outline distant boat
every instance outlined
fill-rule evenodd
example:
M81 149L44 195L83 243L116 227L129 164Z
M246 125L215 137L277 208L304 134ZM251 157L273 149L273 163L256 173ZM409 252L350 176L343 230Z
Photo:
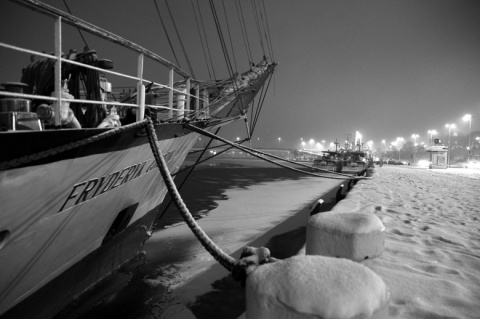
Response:
M245 72L221 81L198 81L175 64L136 44L57 9L34 0L14 0L23 6L55 18L56 40L55 56L4 43L0 46L18 52L22 51L43 57L25 68L21 82L4 83L5 90L0 91L0 219L0 314L2 318L51 318L78 296L126 263L142 257L142 246L149 237L160 206L167 191L152 153L145 114L151 119L160 149L172 175L178 171L199 137L189 126L197 127L211 131L246 117L255 97L265 90L276 65L265 58ZM138 53L137 75L127 75L138 82L136 89L113 100L111 84L107 79L113 67L113 61L99 59L95 50L62 54L61 27L63 22ZM143 60L147 58L167 67L169 71L166 83L158 83L143 79ZM174 83L174 74L184 79ZM116 70L114 75L127 76Z
M352 173L359 173L363 171L370 165L372 165L373 161L371 154L368 150L361 150L359 146L357 150L340 148L340 149L333 151L322 151L323 155L320 155L315 158L313 162L313 168L317 168L335 171L339 172Z

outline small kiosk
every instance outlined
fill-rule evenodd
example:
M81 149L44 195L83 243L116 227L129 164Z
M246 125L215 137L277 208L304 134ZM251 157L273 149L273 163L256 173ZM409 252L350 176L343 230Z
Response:
M426 151L430 153L430 163L429 168L431 169L435 168L436 169L446 169L448 164L448 147L442 144L440 139L436 139L434 140L435 144L434 145L427 147Z

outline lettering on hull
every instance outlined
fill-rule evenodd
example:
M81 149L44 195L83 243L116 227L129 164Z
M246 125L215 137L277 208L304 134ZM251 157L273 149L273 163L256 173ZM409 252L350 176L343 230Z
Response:
M105 175L101 177L93 178L74 184L69 194L58 212L59 213L66 210L83 203L112 190L156 169L158 166L154 159L148 159L148 160L138 163L132 165ZM164 159L168 163L172 157L174 151L171 151L163 155Z

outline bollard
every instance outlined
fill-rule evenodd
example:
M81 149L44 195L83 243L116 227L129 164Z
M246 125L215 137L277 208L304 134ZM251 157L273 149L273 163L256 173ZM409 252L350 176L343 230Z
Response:
M328 212L312 216L308 220L306 235L306 255L317 255L346 258L356 261L360 261L377 257L381 255L383 251L385 238L385 227L377 216L370 213L351 212L343 213Z
M319 256L308 256L302 255L259 266L247 277L246 292L246 319L303 319L310 318L335 319L339 318L348 319L381 319L388 318L388 312L389 292L383 280L369 268L346 259L341 259Z
M366 169L366 177L372 177L374 175L375 171L376 170L372 167L370 167Z

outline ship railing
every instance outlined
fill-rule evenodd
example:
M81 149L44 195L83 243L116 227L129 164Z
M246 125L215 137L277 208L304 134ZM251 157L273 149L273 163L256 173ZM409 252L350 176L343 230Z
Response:
M56 60L55 69L54 91L51 96L0 91L0 96L15 97L55 102L52 106L54 110L54 123L57 127L61 126L60 109L61 101L87 104L124 106L137 108L137 121L143 120L145 113L145 106L161 112L163 120L181 120L186 116L192 119L199 117L203 118L208 117L209 102L207 89L200 86L199 82L195 81L188 73L154 53L138 45L112 33L50 6L37 1L27 0L11 0L43 14L55 17L55 49L53 55L0 42L0 47L50 59ZM101 68L64 58L62 54L62 23L68 24L138 53L137 64L137 75L133 76ZM111 102L82 99L72 99L62 98L61 94L63 87L61 75L62 71L62 63L68 63L136 81L136 103ZM148 80L143 77L145 56L162 65L168 67L168 84L163 84ZM145 83L169 92L165 102L163 99L161 104L145 104ZM175 87L174 78L175 74L182 76L185 84L181 89ZM192 87L195 93L191 94ZM192 106L191 99L194 102Z

